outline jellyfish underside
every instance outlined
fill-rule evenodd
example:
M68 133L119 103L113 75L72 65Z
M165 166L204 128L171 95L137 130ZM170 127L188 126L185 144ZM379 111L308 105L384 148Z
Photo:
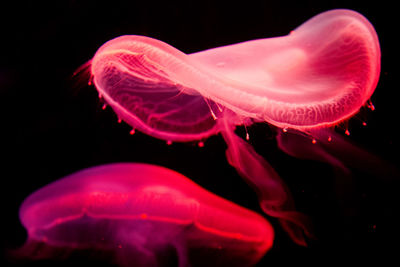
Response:
M274 233L269 223L261 216L215 195L200 187L182 175L171 170L154 165L134 163L122 163L99 166L87 169L68 176L41 189L27 198L20 209L20 220L27 230L29 239L21 253L32 254L31 244L42 242L45 246L58 248L102 250L114 253L117 263L126 266L168 266L171 260L171 255L166 259L161 255L172 254L179 266L198 266L202 264L217 266L224 264L239 266L247 266L256 263L272 245ZM43 250L39 250L39 254L26 256L33 257L52 257L52 255L43 255ZM205 257L209 262L204 262Z
M106 43L97 51L91 63L91 71L94 83L99 93L120 118L133 127L151 136L169 141L196 141L221 133L228 146L226 153L228 161L249 184L253 186L258 194L261 208L269 215L279 218L283 226L295 242L305 245L303 232L309 235L307 218L294 210L294 205L287 188L269 163L256 153L254 149L234 133L235 127L239 125L249 125L255 122L267 122L279 128L288 129L319 139L319 131L351 117L368 101L378 82L380 70L380 51L378 39L373 26L361 15L351 10L331 10L315 16L284 37L255 40L207 50L187 55L163 42L144 36L121 36ZM329 163L332 157L325 157ZM279 146L284 149L285 142Z

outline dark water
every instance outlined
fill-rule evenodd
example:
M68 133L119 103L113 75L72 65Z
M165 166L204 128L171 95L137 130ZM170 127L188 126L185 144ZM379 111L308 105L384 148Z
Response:
M7 5L1 9L4 14L0 25L2 55L0 61L1 130L2 142L0 150L4 157L1 164L2 250L21 246L25 239L25 232L18 219L18 208L25 197L42 186L61 177L86 167L112 162L145 162L164 166L182 173L210 191L260 213L256 195L228 164L225 158L225 144L220 136L210 137L201 149L195 144L168 144L140 133L129 135L130 127L124 123L120 124L111 109L103 110L95 89L86 85L86 81L72 77L74 70L93 56L98 47L110 39L125 34L145 35L162 40L187 53L247 40L284 35L311 17L323 11L335 8L348 8L359 12L368 18L375 27L380 39L382 54L382 73L376 92L371 98L377 110L362 113L359 118L366 119L368 126L362 126L361 121L354 119L349 122L350 140L395 165L399 164L399 142L397 129L399 93L397 79L397 45L395 8L382 1L369 3L362 7L351 1L325 1L325 7L315 7L320 1L302 1L294 5L286 1L232 2L215 4L211 1L173 3L166 1L161 3L138 1L112 1L106 4L93 1L52 1L48 3L29 1ZM399 232L395 217L398 212L398 180L387 180L379 175L355 171L352 182L337 185L331 168L324 164L294 159L278 150L270 129L263 124L248 128L251 143L277 170L293 192L298 209L312 218L318 239L305 248L294 245L275 220L270 219L276 231L275 245L260 262L258 266L273 266L293 264L323 264L335 261L371 262L395 259L398 247ZM60 263L64 265L107 266L103 261L95 260L89 261L82 255L73 255ZM53 266L54 262L15 263L5 259L3 266ZM351 188L350 196L342 200L336 188ZM237 131L244 136L243 128Z

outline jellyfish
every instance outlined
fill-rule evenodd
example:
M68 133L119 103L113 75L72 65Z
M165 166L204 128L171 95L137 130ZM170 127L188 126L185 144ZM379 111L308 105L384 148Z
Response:
M112 108L119 118L138 130L151 136L171 142L201 141L212 135L221 134L227 145L226 156L228 161L257 193L262 210L268 215L278 218L282 226L296 243L305 245L306 236L311 238L310 223L306 216L296 211L289 190L272 166L247 142L234 132L238 126L249 126L255 123L267 123L276 129L280 129L277 139L279 147L290 155L315 159L333 163L337 168L346 172L346 166L336 157L316 144L309 152L299 151L299 146L285 137L292 133L313 143L329 143L332 138L326 131L357 114L364 106L371 105L369 100L377 85L380 73L380 48L378 38L374 28L366 18L352 10L339 9L324 12L310 19L285 36L247 41L190 54L186 54L163 42L149 37L133 35L121 36L109 41L100 47L90 62L91 78L101 98Z
M258 214L211 193L181 174L163 167L141 163L111 163L82 170L67 176L44 187L27 197L20 208L20 219L28 234L28 240L18 254L36 259L55 256L48 251L89 250L101 251L105 255L111 254L117 263L123 266L171 266L175 263L180 266L203 266L249 266L257 263L272 246L274 235L273 228L265 218Z

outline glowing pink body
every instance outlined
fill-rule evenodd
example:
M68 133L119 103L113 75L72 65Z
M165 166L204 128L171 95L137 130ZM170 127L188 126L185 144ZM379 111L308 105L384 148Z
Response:
M265 121L280 127L288 127L302 130L335 124L355 114L371 96L376 86L380 71L380 51L378 39L373 27L361 14L348 10L332 10L314 17L293 31L288 36L256 40L208 50L189 55L185 54L163 42L148 37L138 36L122 36L107 42L97 52L92 62L92 70L93 80L99 92L112 107L121 119L150 135L167 140L180 141L197 140L222 130L212 120L206 101L214 105L211 112L218 113L218 106L232 110L238 117L229 119L235 124L242 124L247 117L259 121Z
M76 248L89 248L121 251L132 256L129 264L139 263L151 266L156 265L156 251L168 246L174 247L178 255L180 266L186 266L189 260L188 255L196 255L193 251L215 251L223 257L217 260L229 262L233 259L239 266L252 264L258 261L272 245L274 235L272 227L264 218L257 214L219 197L203 189L184 176L166 168L144 164L112 164L83 170L44 187L27 198L20 209L20 220L27 230L30 240L39 241L51 246ZM210 264L217 259L206 259ZM228 256L224 260L223 255Z

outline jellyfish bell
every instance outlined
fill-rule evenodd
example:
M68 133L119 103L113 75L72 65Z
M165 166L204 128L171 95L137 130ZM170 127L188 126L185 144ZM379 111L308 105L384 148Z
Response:
M305 244L297 227L308 233L307 224L301 214L293 212L294 206L288 190L270 164L256 153L254 149L233 132L238 125L248 125L254 122L266 122L278 128L290 129L313 136L316 140L321 137L320 130L348 119L358 112L367 102L376 88L380 72L380 47L376 32L368 20L355 11L339 9L324 12L310 19L286 36L255 40L211 49L187 55L162 41L147 37L134 35L118 37L104 44L96 53L91 62L91 72L94 84L99 92L120 118L135 128L151 136L169 141L190 141L201 140L220 132L229 147L226 152L228 161L257 191L262 209L268 214L280 218L289 235L299 244Z
M270 224L261 216L207 191L184 176L169 169L153 165L134 163L120 163L94 167L77 172L46 186L29 196L23 203L20 209L20 219L28 234L27 244L22 249L22 253L28 254L35 251L36 255L26 255L35 258L55 257L52 255L43 255L44 249L23 251L34 243L41 243L43 247L74 250L99 250L114 254L118 263L125 266L168 266L171 256L165 258L166 251L175 255L176 263L180 266L186 266L190 263L195 266L205 265L209 266L225 264L239 266L248 266L256 263L272 246L274 233Z
M187 55L163 42L145 36L121 36L106 43L96 52L91 67L94 83L101 94L107 97L117 114L121 112L122 107L116 106L115 98L127 100L133 96L137 97L126 105L123 101L116 101L128 110L128 113L142 123L146 123L136 111L148 110L146 104L151 105L153 96L157 101L165 91L179 93L194 99L199 95L233 111L238 115L268 122L279 127L288 127L302 130L335 124L354 115L365 104L372 94L378 82L380 70L380 51L378 39L374 27L361 15L351 10L335 10L322 13L309 20L286 36L282 37L262 39L211 49ZM152 130L157 131L157 118L161 124L169 118L169 113L155 112ZM210 115L204 99L201 103L205 110L204 116ZM200 112L194 109L189 113L197 116ZM171 109L175 117L179 114L175 109ZM135 91L127 89L134 87ZM194 103L191 108L197 107Z

